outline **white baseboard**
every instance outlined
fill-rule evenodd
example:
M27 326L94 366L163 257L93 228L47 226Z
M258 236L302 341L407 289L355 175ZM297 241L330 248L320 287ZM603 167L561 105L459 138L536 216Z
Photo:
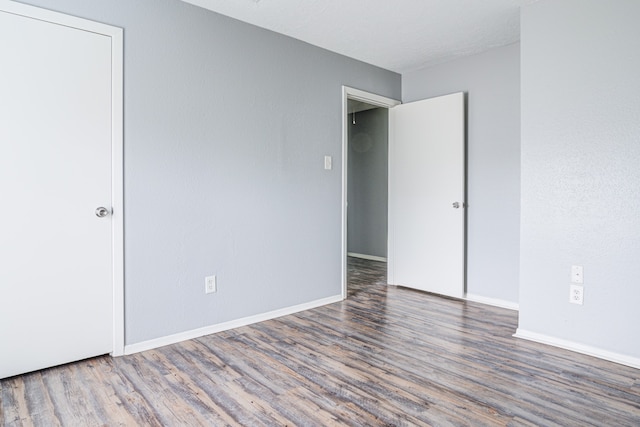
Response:
M465 295L465 299L471 301L489 305L517 311L519 310L519 305L520 304L504 300L486 297L481 296L473 294L468 293Z
M519 338L553 346L580 353L606 360L635 368L640 369L640 358L625 355L608 351L598 348L554 337L525 330L519 327L513 336Z
M208 326L150 340L125 346L123 354L128 355L176 343L183 341L240 327L311 309L344 300L340 294L322 299L265 313L251 316L218 324Z
M351 257L370 260L382 262L387 262L387 258L383 257L376 256L349 252L346 254Z

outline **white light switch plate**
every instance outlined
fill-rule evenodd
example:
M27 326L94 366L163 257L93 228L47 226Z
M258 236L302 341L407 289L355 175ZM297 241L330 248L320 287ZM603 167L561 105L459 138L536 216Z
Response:
M332 157L330 156L325 156L324 159L324 169L327 170L331 170L332 168Z
M571 282L573 283L580 284L584 283L583 268L583 266L575 265L574 264L571 268Z

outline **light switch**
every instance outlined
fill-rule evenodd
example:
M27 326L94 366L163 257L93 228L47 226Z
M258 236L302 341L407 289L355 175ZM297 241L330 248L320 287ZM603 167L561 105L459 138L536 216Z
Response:
M327 170L331 170L332 168L332 157L330 156L325 156L324 159L324 169Z
M574 264L571 268L571 281L572 283L581 284L584 282L583 273L583 266L575 265Z

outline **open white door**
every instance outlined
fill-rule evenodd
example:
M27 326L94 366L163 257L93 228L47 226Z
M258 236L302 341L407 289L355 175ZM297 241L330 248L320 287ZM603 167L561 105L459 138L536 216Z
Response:
M0 318L0 378L107 353L118 353L122 344L122 194L121 187L122 141L121 30L12 2L0 1L0 184L3 206L0 216L0 292L2 303Z
M464 93L455 94L404 104L390 109L389 168L389 208L388 283L459 298L464 296L465 266L465 126Z

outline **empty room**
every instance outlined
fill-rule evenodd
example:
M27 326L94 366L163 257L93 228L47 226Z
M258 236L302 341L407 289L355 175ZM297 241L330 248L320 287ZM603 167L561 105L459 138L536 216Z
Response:
M0 0L0 337L0 424L8 426L377 426L640 426L640 421L640 167L640 2L636 0L406 0L395 1L191 0Z

